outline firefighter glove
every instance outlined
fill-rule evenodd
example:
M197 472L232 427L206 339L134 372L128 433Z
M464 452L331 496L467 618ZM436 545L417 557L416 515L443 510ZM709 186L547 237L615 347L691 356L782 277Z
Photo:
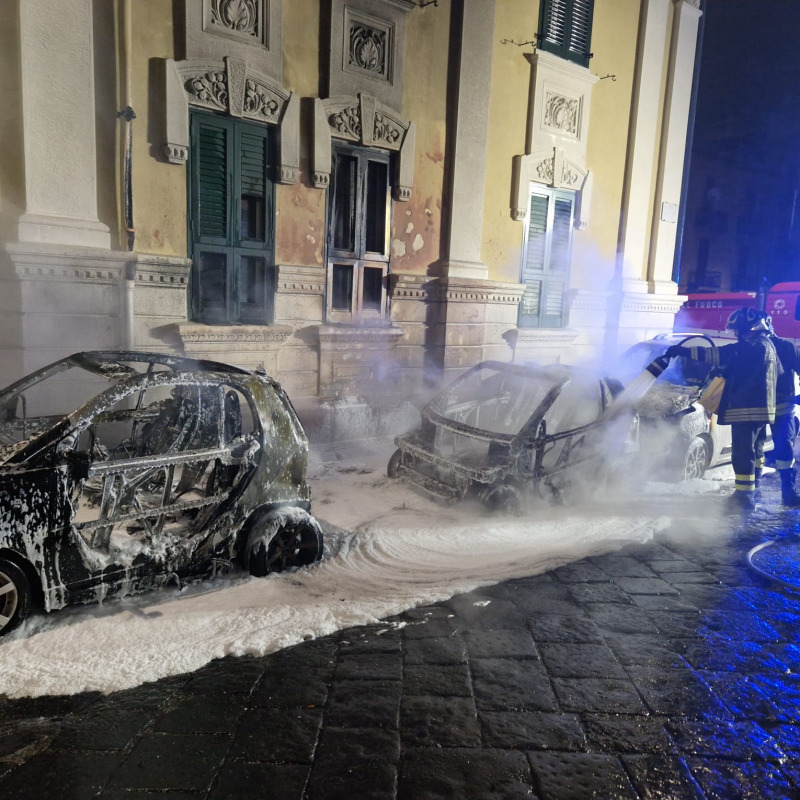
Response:
M689 348L678 345L671 346L665 351L664 356L669 359L677 357L689 357L690 353Z

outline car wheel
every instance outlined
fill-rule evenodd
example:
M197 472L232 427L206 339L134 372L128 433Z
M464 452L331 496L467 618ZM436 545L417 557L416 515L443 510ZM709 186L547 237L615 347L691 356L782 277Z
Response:
M248 548L248 567L252 576L261 577L291 568L310 565L321 558L323 550L323 537L320 525L309 513L297 508L292 508L271 513L256 522L251 533Z
M701 439L696 436L690 443L686 453L684 465L683 476L683 480L697 479L702 478L705 473L708 460L708 455L706 443Z
M399 477L399 473L398 469L402 459L402 454L400 449L397 449L392 455L388 463L387 470L387 476L392 479Z
M0 559L0 635L4 635L14 629L27 617L30 610L32 593L29 580L24 571L13 562L6 559Z

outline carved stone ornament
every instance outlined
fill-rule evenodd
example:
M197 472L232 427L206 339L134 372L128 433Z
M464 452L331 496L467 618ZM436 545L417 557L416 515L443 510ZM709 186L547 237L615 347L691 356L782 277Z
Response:
M245 80L244 111L245 116L261 119L271 122L277 121L284 102L271 88L251 77L250 77Z
M187 80L185 86L187 92L193 99L195 104L206 106L218 110L227 111L228 104L227 76L225 71L209 72Z
M375 144L384 144L391 147L399 142L404 132L402 128L384 115L376 112L373 139Z
M562 166L560 182L561 185L568 188L574 188L580 184L583 179L583 175L576 170L574 166L565 161Z
M568 97L549 91L545 93L544 125L561 133L566 133L572 136L578 136L578 121L579 103L578 99Z
M353 20L349 33L349 58L348 65L384 78L388 71L388 31L375 28L357 20Z
M337 112L330 115L329 122L332 129L342 138L357 141L361 140L362 127L360 106L355 105L344 108Z
M267 46L267 15L264 0L202 0L204 5L203 18L205 32L234 39L252 45ZM199 0L189 0L194 3Z
M553 183L554 169L554 158L550 158L541 161L535 166L535 170L537 178L540 182L550 185Z

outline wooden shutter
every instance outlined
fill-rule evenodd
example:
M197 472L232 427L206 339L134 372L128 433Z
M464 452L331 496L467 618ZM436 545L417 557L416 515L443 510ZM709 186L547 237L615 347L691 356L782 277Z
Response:
M541 5L539 28L537 39L539 48L584 66L588 66L590 56L591 34L594 0L542 0Z
M198 233L201 241L207 238L227 241L228 236L230 191L229 178L229 139L227 129L214 121L201 121L196 126L196 140L198 149L197 168L197 195L196 200Z
M521 305L520 324L527 326L539 326L540 305L545 274L547 241L547 223L549 204L549 199L546 195L530 194L529 218L527 229L527 245L525 251L522 280L525 286Z

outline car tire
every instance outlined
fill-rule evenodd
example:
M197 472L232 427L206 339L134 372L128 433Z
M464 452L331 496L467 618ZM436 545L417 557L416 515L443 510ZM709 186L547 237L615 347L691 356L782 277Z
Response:
M708 462L708 450L705 441L699 437L695 437L689 444L685 456L683 468L682 480L698 479L704 476Z
M23 569L8 559L0 558L0 635L5 635L14 629L28 616L31 606L32 594L29 580Z
M307 512L297 508L274 511L257 519L251 531L248 547L248 568L252 576L261 577L296 567L308 566L321 558L323 551L323 535L319 523Z
M402 454L400 449L397 449L392 455L387 466L387 476L393 479L399 477L399 469L398 469L402 459Z

